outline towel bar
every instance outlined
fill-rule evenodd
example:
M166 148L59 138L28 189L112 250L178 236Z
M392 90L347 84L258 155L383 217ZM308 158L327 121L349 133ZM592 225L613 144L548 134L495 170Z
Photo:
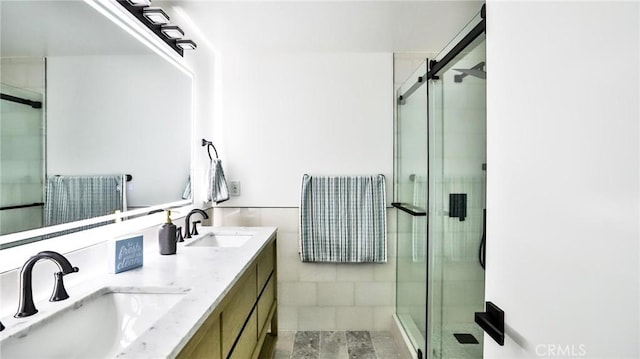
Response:
M486 312L475 312L475 322L501 346L504 346L504 311L491 302L486 302Z

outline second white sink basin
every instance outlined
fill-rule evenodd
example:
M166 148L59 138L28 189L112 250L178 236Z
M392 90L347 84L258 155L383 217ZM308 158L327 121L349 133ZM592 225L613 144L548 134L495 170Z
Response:
M182 299L188 290L171 288L115 288L105 287L85 297L73 305L39 321L0 342L0 357L5 358L112 358L128 346Z
M246 232L228 233L219 233L211 232L203 235L186 244L186 246L203 247L240 247L247 243L249 239L253 238L253 233Z

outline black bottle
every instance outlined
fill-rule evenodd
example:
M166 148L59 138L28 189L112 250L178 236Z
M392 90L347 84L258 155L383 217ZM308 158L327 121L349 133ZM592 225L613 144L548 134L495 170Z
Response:
M166 210L166 223L160 228L159 233L159 247L161 255L169 255L176 254L176 227L171 221L170 214L172 213L168 210Z

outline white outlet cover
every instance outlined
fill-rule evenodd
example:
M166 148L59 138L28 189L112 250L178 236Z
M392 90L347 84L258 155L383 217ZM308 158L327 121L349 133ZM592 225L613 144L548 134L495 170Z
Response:
M230 181L230 183L229 194L232 196L240 196L241 191L240 188L240 181L236 180L232 180L234 181Z

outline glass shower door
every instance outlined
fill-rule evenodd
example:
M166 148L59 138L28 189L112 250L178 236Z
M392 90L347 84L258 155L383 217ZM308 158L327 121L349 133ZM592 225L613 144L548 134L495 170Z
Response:
M474 313L484 310L484 289L483 248L484 242L486 170L486 100L485 37L483 32L464 30L460 34L466 41L451 41L455 50L441 57L446 60L428 72L426 61L399 89L396 124L395 197L394 205L397 209L397 245L396 314L418 357L434 359L482 359L483 332L474 322ZM468 27L483 26L479 15Z
M430 328L428 342L429 358L482 358L482 346L483 332L474 322L474 312L484 311L484 273L481 256L484 233L486 165L486 125L485 44L483 34L437 74L438 78L429 81L429 148L428 162L429 172L428 208L429 278L428 282L429 302L428 313Z
M396 167L395 171L396 205L400 205L407 211L397 210L397 243L396 314L415 350L425 352L427 332L427 320L426 309L427 305L426 230L427 154L427 119L428 115L427 96L427 86L421 85L411 95L399 100L397 108L396 133ZM427 70L426 60L407 81L399 89L399 94L405 94Z

